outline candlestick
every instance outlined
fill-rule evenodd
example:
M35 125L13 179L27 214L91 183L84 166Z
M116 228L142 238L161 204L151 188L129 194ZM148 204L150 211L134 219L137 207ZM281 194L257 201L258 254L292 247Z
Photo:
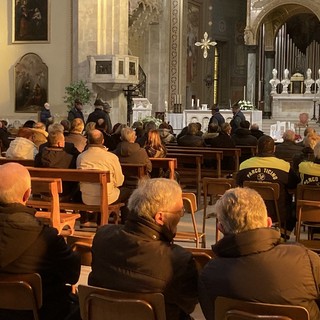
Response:
M263 81L259 81L258 92L258 102L262 101L261 100L261 93L262 83L261 82Z
M253 104L253 85L252 83L251 90L251 101Z

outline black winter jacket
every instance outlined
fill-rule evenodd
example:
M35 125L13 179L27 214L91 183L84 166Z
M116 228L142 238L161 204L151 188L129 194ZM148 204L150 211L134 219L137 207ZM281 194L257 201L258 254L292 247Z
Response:
M21 204L16 203L7 205L0 205L0 273L39 273L42 279L43 299L40 320L63 319L69 311L68 296L71 289L65 284L75 284L78 280L80 273L80 257L68 247L63 237L58 234L56 229L44 225L34 217L35 209L27 207ZM0 319L10 319L3 310L0 310ZM20 317L16 315L15 319L26 319Z
M280 244L280 233L272 228L261 228L243 232L233 235L226 235L216 244L211 247L216 257L208 262L200 275L199 288L199 298L202 310L207 320L214 320L214 301L217 296L221 296L257 302L277 304L299 305L308 309L310 316L310 320L320 320L320 312L315 300L319 300L320 276L320 259L317 254L298 244Z
M124 226L116 225L107 225L100 228L94 237L92 251L93 256L92 265L92 271L87 282L91 285L134 292L162 292L165 298L167 319L173 320L186 319L181 314L190 314L194 309L197 302L197 271L191 254L183 248L172 243L173 235L168 229L155 224L134 214L130 214Z

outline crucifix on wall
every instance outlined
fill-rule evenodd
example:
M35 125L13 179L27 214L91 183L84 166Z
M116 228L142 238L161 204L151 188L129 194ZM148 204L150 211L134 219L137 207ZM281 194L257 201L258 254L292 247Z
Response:
M200 41L202 42L196 42L195 45L197 46L201 46L201 49L203 49L203 57L206 58L207 58L208 54L208 50L210 49L210 46L215 46L218 44L214 41L211 41L211 40L208 36L207 32L204 33L204 38Z

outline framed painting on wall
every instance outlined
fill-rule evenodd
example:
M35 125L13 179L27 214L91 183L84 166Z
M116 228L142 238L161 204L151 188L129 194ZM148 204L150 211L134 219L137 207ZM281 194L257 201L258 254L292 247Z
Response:
M15 86L15 112L34 113L39 112L48 98L48 67L36 53L26 53L15 66L14 70Z
M12 18L13 24L12 28L13 32L13 43L26 43L30 42L47 43L49 42L49 26L50 14L49 10L50 4L50 0L12 0L13 16Z

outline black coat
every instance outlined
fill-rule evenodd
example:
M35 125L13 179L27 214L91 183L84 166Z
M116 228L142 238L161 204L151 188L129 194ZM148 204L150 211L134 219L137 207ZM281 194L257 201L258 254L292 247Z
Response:
M71 123L75 118L79 118L82 119L84 123L85 123L83 114L81 110L79 110L75 107L73 107L68 113L68 119Z
M200 147L205 146L204 141L205 140L201 137L203 136L195 135L191 135L187 134L183 136L179 138L178 137L177 143L178 145L190 147Z
M45 226L34 217L35 210L18 203L0 206L0 272L7 273L39 273L42 279L43 301L40 320L49 320L63 319L68 312L69 305L68 300L70 289L66 284L75 284L78 280L80 273L80 257L68 247L63 237L57 234L57 230L51 227ZM8 319L5 315L5 311L0 311L0 319ZM26 319L21 318L17 315L14 319Z
M292 141L283 141L285 142L276 145L275 154L275 156L281 159L283 159L287 161L292 160L293 156L297 153L299 153L302 151L303 147L304 146L298 145Z
M226 235L216 244L212 246L215 258L208 262L200 275L199 288L199 298L202 310L207 320L214 320L214 301L217 296L221 296L238 299L264 303L298 305L305 307L309 312L311 320L319 320L320 314L316 302L319 298L320 276L320 259L317 254L300 245L290 244L280 244L280 233L272 228L260 228L239 233L235 235Z
M251 136L251 131L248 129L243 128L240 128L236 129L234 134L231 137L234 142L236 146L256 146L257 144L257 138L252 135Z
M107 132L110 133L112 132L112 126L110 117L108 113L104 111L99 108L95 108L95 110L91 113L89 115L86 124L90 122L94 122L97 123L99 119L103 119L104 120L106 125L107 125Z
M184 319L181 314L190 314L194 309L197 302L197 271L191 254L183 248L172 243L173 236L168 229L146 220L131 213L125 225L106 225L98 229L93 241L92 253L93 257L92 268L88 281L89 285L98 286L112 289L136 292L159 292L164 293L166 308L167 319L173 320Z

